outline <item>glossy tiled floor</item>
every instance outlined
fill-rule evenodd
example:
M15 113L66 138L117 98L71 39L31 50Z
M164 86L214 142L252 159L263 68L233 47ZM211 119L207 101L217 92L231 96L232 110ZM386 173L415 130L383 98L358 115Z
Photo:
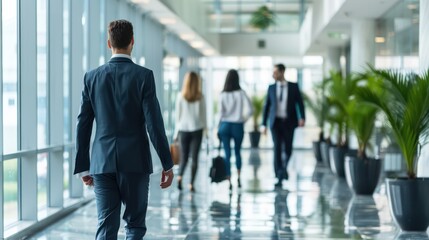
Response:
M284 183L282 190L274 190L275 181L272 170L272 155L270 150L243 150L242 189L238 190L235 184L231 195L227 183L211 184L207 176L210 160L210 156L202 156L196 188L197 192L193 194L186 189L179 193L175 185L170 189L162 191L159 187L159 174L152 175L150 202L147 218L148 231L145 239L257 239L402 239L429 239L427 234L409 233L401 233L391 219L388 207L384 184L380 184L373 197L355 196L350 192L345 181L332 175L327 168L316 166L312 153L308 151L296 151L289 166L290 180ZM31 238L35 239L93 239L97 223L95 202L93 201L58 223ZM189 169L183 183L189 182ZM119 234L120 239L124 237L122 229ZM233 175L233 184L237 176Z

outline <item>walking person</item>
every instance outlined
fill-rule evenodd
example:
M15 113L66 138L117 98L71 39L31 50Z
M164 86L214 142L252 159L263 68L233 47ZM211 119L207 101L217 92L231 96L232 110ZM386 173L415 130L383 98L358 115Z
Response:
M153 169L147 131L152 143L160 159L163 168L160 186L164 188L170 187L173 177L173 165L166 136L159 104L156 96L154 76L152 71L133 63L130 56L134 44L133 27L131 23L125 20L117 20L109 23L107 44L112 52L112 57L107 63L85 74L80 111L77 119L76 158L74 174L80 174L85 185L94 186L98 217L96 239L117 239L120 222L121 204L125 206L123 217L125 224L126 239L142 239L147 230L145 220L148 203L149 181ZM92 128L94 120L96 121L96 132L92 148L91 161L89 152Z
M181 154L181 159L179 173L177 179L178 185L178 189L182 191L182 178L188 163L189 155L192 159L191 180L189 187L191 192L195 192L195 186L194 184L196 175L198 168L198 161L201 144L204 131L207 125L206 118L206 109L204 97L201 91L201 86L199 76L194 72L188 72L185 76L181 93L178 94L176 101L176 123L177 125L176 130L179 140L180 138Z
M303 127L305 123L305 111L301 93L297 84L286 81L284 76L286 68L283 64L274 65L273 76L275 83L269 86L263 113L263 120L262 124L264 128L265 135L268 120L274 144L274 165L275 175L278 181L274 186L281 188L283 180L289 177L287 170L288 163L292 153L294 132L296 127ZM283 148L287 159L282 159Z
M239 82L239 76L237 71L232 69L227 74L223 90L220 96L220 122L218 132L220 140L223 145L225 153L225 159L227 175L227 179L229 180L230 190L232 190L230 161L231 155L231 150L230 143L232 138L234 142L235 161L236 165L238 178L237 181L238 188L241 188L241 181L240 177L242 164L241 153L241 147L244 135L244 123L253 115L253 108L250 100L245 91L241 89Z

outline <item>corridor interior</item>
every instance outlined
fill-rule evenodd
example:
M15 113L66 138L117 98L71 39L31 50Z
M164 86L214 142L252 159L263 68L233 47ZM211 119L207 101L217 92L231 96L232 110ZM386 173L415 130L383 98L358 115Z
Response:
M346 180L337 177L325 166L317 164L310 150L296 149L289 165L290 178L279 191L274 188L275 180L273 172L271 149L247 149L242 151L243 160L242 179L242 189L236 188L236 172L232 164L233 191L229 191L227 181L217 184L211 183L207 173L213 157L217 155L217 150L201 154L195 193L191 193L186 186L189 181L189 169L185 173L183 191L178 191L176 183L166 191L159 188L160 172L153 174L151 178L150 200L146 222L148 230L145 239L149 240L162 239L244 239L248 240L253 239L362 239L429 239L427 233L401 233L390 216L384 182L382 178L373 196L354 196L347 186ZM58 239L93 239L97 223L95 200L86 205L52 226L32 236L31 239L43 240ZM119 239L125 238L123 225L119 232Z

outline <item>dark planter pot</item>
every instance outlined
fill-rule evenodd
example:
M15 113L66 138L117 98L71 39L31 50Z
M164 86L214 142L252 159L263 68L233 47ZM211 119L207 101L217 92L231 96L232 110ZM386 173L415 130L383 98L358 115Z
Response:
M329 151L330 144L326 142L321 142L320 145L321 155L323 164L328 167L330 166L330 162Z
M317 163L321 163L322 161L321 151L320 147L321 143L320 141L313 141L313 146L312 144L313 150L313 152L316 159Z
M392 215L396 222L403 231L412 231L425 232L429 225L429 206L428 202L429 196L429 178L417 178L415 179L401 178L395 179L386 179L390 210Z
M345 178L345 172L344 168L345 164L345 156L348 151L348 148L344 147L339 147L334 146L330 147L330 165L332 172L341 178Z
M250 132L249 134L251 146L253 148L257 148L259 147L259 143L261 134L259 131L252 131L254 132Z
M356 194L361 195L372 195L376 187L377 187L381 172L382 162L380 159L376 159L370 158L362 159L358 157L354 154L347 154L345 160L345 173L347 182L349 186Z

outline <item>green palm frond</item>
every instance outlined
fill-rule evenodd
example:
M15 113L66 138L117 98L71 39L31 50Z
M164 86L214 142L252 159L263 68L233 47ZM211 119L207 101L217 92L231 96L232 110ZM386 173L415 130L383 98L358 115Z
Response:
M256 11L252 13L250 21L250 25L254 27L262 30L267 29L270 25L274 25L275 23L275 13L266 6L261 6L261 7L256 10Z
M321 133L320 137L321 141L324 138L323 129L324 126L327 119L326 120L327 117L328 101L326 97L326 86L329 80L330 79L323 79L322 81L314 84L313 87L313 91L311 97L310 95L306 93L302 93L303 95L303 99L307 108L312 112L316 119L318 127L321 129Z
M351 128L355 134L359 144L358 155L363 158L366 158L366 150L369 145L369 141L372 135L378 110L375 106L358 100L356 99L352 99L347 107L347 111L350 129Z
M254 131L257 131L259 127L259 120L261 116L263 108L265 97L253 96L251 99L252 104L253 108L253 116L254 127Z
M311 98L308 94L304 93L302 94L305 105L314 115L316 117L317 123L318 126L321 127L323 126L323 117L321 117L323 113L323 103L319 102L316 96L316 99Z
M416 162L418 150L421 140L427 137L429 133L429 72L419 75L412 73L401 73L397 71L387 70L376 70L372 68L371 73L376 80L376 82L383 91L377 92L372 89L360 89L357 95L362 99L378 107L386 116L388 122L393 132L395 138L404 156L406 163L408 176L411 178L416 178Z
M358 79L351 75L344 77L342 76L341 72L337 72L331 71L329 80L326 87L327 91L327 96L329 104L328 115L328 121L329 121L335 124L338 131L337 139L337 143L344 146L348 146L348 128L349 130L348 121L347 106L350 101L350 97L357 85Z

